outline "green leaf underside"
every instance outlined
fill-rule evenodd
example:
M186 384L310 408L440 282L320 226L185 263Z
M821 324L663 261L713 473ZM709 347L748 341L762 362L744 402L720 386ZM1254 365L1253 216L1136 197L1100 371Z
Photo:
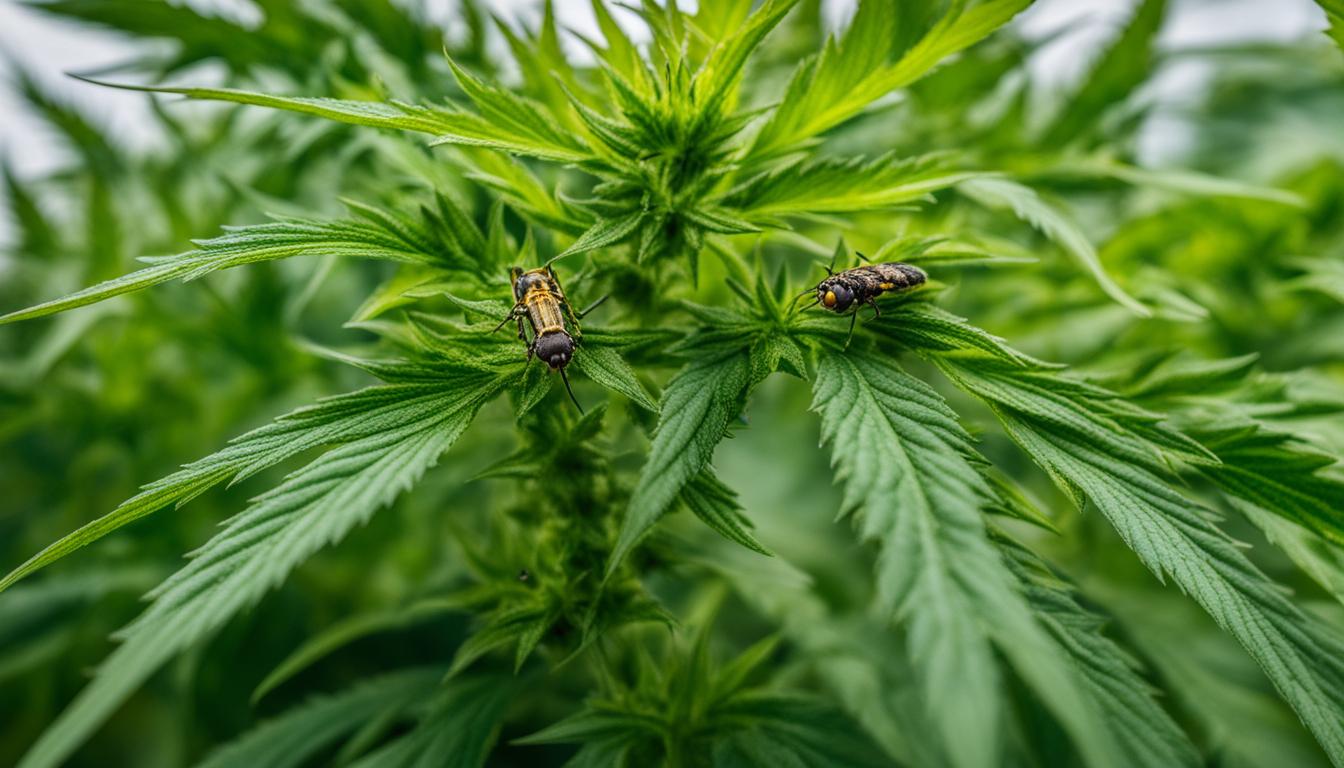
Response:
M750 222L771 223L782 217L828 213L845 213L886 208L926 199L932 193L984 175L977 172L947 168L935 157L898 158L888 155L872 159L800 161L754 177L732 193L725 203Z
M431 698L427 710L414 729L408 733L351 764L352 768L397 768L401 766L440 765L450 768L479 768L484 765L499 732L501 719L519 690L519 679L497 676L456 677L447 682L439 694Z
M997 209L1006 208L1056 243L1085 270L1108 296L1140 317L1150 317L1152 313L1150 309L1128 294L1106 273L1095 248L1076 223L1059 210L1045 202L1030 188L1012 181L1000 178L983 178L964 181L957 186L959 190L986 207Z
M1170 577L1249 652L1336 763L1344 763L1344 724L1338 714L1344 701L1344 678L1338 646L1318 622L1297 609L1280 589L1251 563L1232 540L1212 523L1207 511L1172 488L1162 477L1158 451L1133 431L1107 415L1105 400L1090 399L1059 374L1008 369L982 360L938 356L934 361L957 385L991 405L1008 432L1066 493L1089 501L1103 513L1147 568L1160 577Z
M669 507L683 487L708 464L715 448L725 434L730 422L740 412L748 383L749 365L746 353L736 352L716 358L691 362L668 383L659 406L660 418L647 461L631 498L616 547L609 561L608 573L615 568Z
M375 718L393 716L431 696L442 680L444 670L436 667L400 671L362 682L347 690L314 698L258 726L215 751L200 764L198 768L252 768L257 765L272 768L296 768L309 762L317 753Z
M1097 59L1088 75L1081 80L1083 84L1044 132L1042 140L1046 146L1061 146L1079 137L1085 129L1096 124L1110 107L1122 103L1133 90L1145 81L1151 71L1155 42L1166 8L1166 0L1143 0L1120 35Z
M305 97L286 97L226 88L183 88L138 86L90 81L100 85L147 92L177 94L195 99L231 102L299 113L359 126L416 132L435 135L434 144L455 144L484 147L561 162L576 162L589 158L590 152L554 131L518 130L520 122L534 126L548 126L553 120L540 114L534 106L517 107L522 113L518 122L502 125L486 116L447 107L418 105L392 101L384 102ZM513 95L512 100L523 101Z
M992 493L973 463L971 441L950 409L934 391L881 355L824 351L819 355L813 406L821 415L823 439L831 444L832 461L845 485L843 512L858 512L861 537L879 542L878 603L909 628L911 661L919 672L925 702L953 764L960 766L993 766L1000 760L1001 682L992 647L998 645L1066 727L1091 765L1117 764L1110 735L1072 666L1060 662L1058 649L1031 612L998 550L989 542L982 514Z
M1005 541L1003 545L1010 565L1022 583L1027 600L1057 643L1061 653L1069 654L1075 661L1087 683L1088 694L1099 706L1103 719L1123 753L1122 764L1152 768L1202 765L1198 750L1155 698L1156 690L1142 677L1134 658L1101 633L1104 618L1091 613L1078 604L1069 585L1054 577L1043 562L1022 547Z
M725 538L746 548L766 556L773 556L770 551L754 537L737 498L737 494L725 485L707 467L681 490L681 499L690 511L703 522Z
M410 407L393 408L372 430L327 452L260 497L249 508L229 521L221 532L195 553L191 562L151 592L152 604L119 634L123 642L106 660L97 675L22 759L21 768L55 768L105 720L125 698L167 660L206 637L283 580L290 570L321 548L338 540L416 481L460 435L483 404L501 389L507 379L473 370L453 376L446 374Z
M331 256L388 260L405 263L434 265L443 257L410 232L393 230L372 222L352 220L344 221L299 220L295 219L234 228L222 236L197 242L198 250L154 261L150 266L54 300L1 316L0 324L40 317L91 304L176 279L193 280L216 271L244 265L299 256Z
M307 640L280 663L258 684L250 699L254 705L269 693L318 661L357 640L376 633L404 628L427 620L459 607L449 601L429 599L400 608L377 612L357 614L333 624ZM443 679L441 670L437 679Z
M395 427L410 420L429 417L442 401L439 389L419 382L377 386L327 399L295 411L232 441L228 447L145 487L142 492L123 503L112 512L63 537L0 580L0 589L7 588L18 580L144 516L174 504L179 507L220 482L237 482L305 451L326 445L336 445L376 437L381 430Z
M1322 474L1320 470L1335 467L1335 458L1297 443L1290 435L1253 424L1242 424L1224 428L1192 428L1192 434L1219 457L1221 464L1199 468L1202 472L1227 494L1278 515L1328 540L1337 546L1344 544L1344 480L1333 474Z

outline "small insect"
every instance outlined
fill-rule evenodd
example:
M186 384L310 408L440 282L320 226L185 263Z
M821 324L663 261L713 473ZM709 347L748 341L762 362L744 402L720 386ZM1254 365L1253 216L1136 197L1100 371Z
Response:
M565 371L575 352L580 335L578 320L606 300L606 295L577 315L572 310L553 270L548 266L529 270L513 267L510 273L515 304L492 332L496 332L512 319L517 321L518 338L526 344L528 362L535 356L547 364L551 370L559 372L571 399L579 410L583 412L570 387ZM532 339L528 340L524 324L525 318L532 331Z
M896 262L874 264L870 263L838 272L833 272L834 260L831 265L826 268L828 276L814 288L799 294L799 299L815 290L815 300L803 309L819 305L837 314L843 314L852 307L850 328L846 343L847 348L852 335L860 306L867 305L874 309L874 318L880 316L880 310L874 299L887 292L901 291L919 286L926 281L926 273L912 265ZM859 258L865 260L862 254L858 254Z

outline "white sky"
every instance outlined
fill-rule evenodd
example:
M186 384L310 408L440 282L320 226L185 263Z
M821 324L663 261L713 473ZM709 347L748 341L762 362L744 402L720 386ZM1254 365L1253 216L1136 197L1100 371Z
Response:
M22 65L41 82L79 106L95 122L107 126L116 139L132 147L153 141L146 95L101 88L65 78L64 71L87 71L122 60L133 50L130 44L119 36L55 20L22 5L18 0L0 0L0 154L11 161L21 175L42 173L62 163L61 148L39 122L24 114L21 105L4 84L11 59ZM1261 40L1295 40L1325 27L1324 15L1311 0L1176 0L1161 44L1175 46ZM1099 40L1105 39L1129 14L1134 0L1041 0L1016 22L1033 38L1066 26L1074 31L1042 52L1033 65L1039 76L1061 84L1079 75ZM565 26L597 34L588 0L556 0L557 12ZM1177 94L1197 89L1203 78L1200 68L1194 66L1173 72L1162 85L1164 92ZM244 17L252 9L245 0L191 0ZM506 16L535 9L531 0L494 0L494 5ZM829 0L828 17L842 19L852 6L852 0ZM440 15L449 13L449 0L430 0L431 9ZM6 223L0 216L0 240L4 240Z

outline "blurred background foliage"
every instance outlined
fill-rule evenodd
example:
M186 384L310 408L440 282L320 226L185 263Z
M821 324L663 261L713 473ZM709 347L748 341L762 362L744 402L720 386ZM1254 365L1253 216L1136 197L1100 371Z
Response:
M1197 432L1257 422L1337 456L1344 451L1344 57L1324 34L1282 43L1160 48L1164 4L1145 1L1067 87L1041 88L1027 62L1057 37L1029 39L1011 26L827 137L827 149L909 154L955 148L981 167L1005 170L1066 209L1120 285L1152 311L1145 319L1109 298L1070 256L1008 210L954 194L920 215L867 214L840 232L855 249L871 254L894 236L957 231L995 232L978 245L1002 257L949 279L943 304L1033 355L1070 364ZM137 294L44 321L0 327L0 559L6 571L65 533L113 508L141 485L295 406L358 386L368 377L314 352L312 344L369 345L372 336L344 325L394 272L387 264L296 261L263 264ZM471 548L507 577L527 555L513 552L527 506L505 483L466 482L512 446L506 408L492 405L455 453L385 514L303 567L256 608L155 676L72 761L71 765L181 766L298 702L396 668L444 662L467 635L470 615L422 601L466 581ZM167 98L153 101L164 143L149 150L123 148L95 122L20 70L8 85L71 152L66 166L36 178L4 173L11 237L0 265L0 307L12 309L132 270L138 257L188 251L192 240L275 213L339 213L343 196L396 207L434 185L485 213L491 193L401 136L231 105L180 109ZM725 664L771 630L785 638L771 674L821 690L856 718L888 753L917 766L942 761L913 708L907 663L875 650L904 642L868 614L874 555L833 519L841 498L811 416L807 382L774 376L754 394L747 425L717 451L715 465L778 558L761 560L677 514L659 535L703 552L651 576L651 591L712 630L715 664ZM557 46L546 23L529 31L496 22L473 2L457 7L445 25L391 0L256 0L260 21L247 26L179 4L117 0L47 0L32 5L73 25L95 25L143 43L144 54L103 72L144 82L210 77L218 83L278 93L422 101L460 94L440 49L471 70L521 83L505 52ZM1171 713L1213 765L1323 765L1326 759L1250 658L1203 613L1146 572L1097 513L1071 514L1063 497L1001 434L985 433L980 450L1027 488L1061 533L1012 529L1078 583L1082 600L1110 618L1109 634L1142 661ZM141 596L280 471L138 523L0 596L0 764L13 764L83 685ZM1344 566L1336 546L1277 520L1225 507L1225 529L1250 544L1253 561L1340 627ZM578 666L561 668L547 690L575 696L535 696L507 725L492 765L561 764L572 749L509 744L572 712L585 689ZM764 104L778 97L799 57L820 47L828 31L818 2L802 2L753 63L751 92ZM1014 696L1023 764L1067 764L1058 725L1026 694ZM826 260L838 229L821 219L764 248L766 259L789 260L795 284L815 278L814 266L785 253L801 247ZM1190 60L1211 64L1208 82L1171 100L1152 85ZM694 632L648 628L642 641L654 658L689 659ZM1145 163L1139 146L1153 130L1180 134L1160 168ZM698 293L710 304L729 295L707 270ZM960 414L978 407L945 387ZM1215 501L1202 479L1191 490Z

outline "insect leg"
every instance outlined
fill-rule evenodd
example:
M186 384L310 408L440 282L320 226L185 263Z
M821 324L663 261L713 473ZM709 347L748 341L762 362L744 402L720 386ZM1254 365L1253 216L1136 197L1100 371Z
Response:
M509 311L496 327L490 332L493 333L497 332L510 320L518 317L518 311L521 305L521 304L516 303Z
M795 298L793 302L790 306L790 314L792 314L795 309L800 313L818 305L820 302L820 298L814 298L812 302L805 305L800 309L797 308L797 304L798 298Z
M874 315L870 320L874 320L880 317L880 309L877 304L874 300L870 298L866 302L867 305L871 306L874 311ZM857 309L856 312L857 315Z
M551 266L548 263L545 267L547 276L552 284L551 287L563 302L565 299L565 293L555 272Z
M843 349L846 350L851 342L857 318L857 307L854 312L851 313L851 321L847 337Z
M864 263L871 263L871 261L863 254L861 252L855 251L856 256Z
M574 329L577 334L578 330L578 321L586 312L576 315L568 301L567 297L559 280L554 270L548 263L545 268L548 277L551 283L551 288L558 298L558 302L562 310L575 327Z

